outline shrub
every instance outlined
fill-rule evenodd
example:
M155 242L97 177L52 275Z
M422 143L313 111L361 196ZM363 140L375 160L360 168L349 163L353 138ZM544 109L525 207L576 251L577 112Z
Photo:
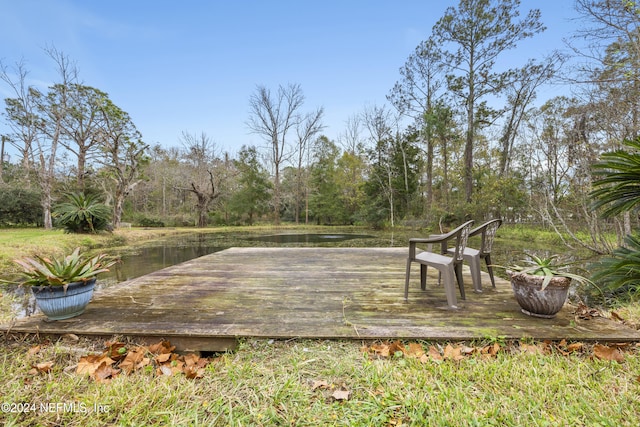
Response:
M138 225L142 227L165 227L165 223L161 220L144 216L140 216L137 220Z
M595 282L599 283L599 286L588 288L589 296L598 301L610 305L616 302L627 302L638 298L640 291L640 236L627 235L624 240L625 245L614 250L610 256L604 257L597 262L592 264L590 267L594 272L591 279Z
M67 202L61 203L54 209L53 214L57 221L57 224L63 227L67 232L80 233L94 233L108 229L111 212L109 208L98 200L96 195L80 193L69 193L67 196Z
M11 188L0 191L0 226L21 225L42 225L42 207L40 203L40 195L36 192L19 188Z

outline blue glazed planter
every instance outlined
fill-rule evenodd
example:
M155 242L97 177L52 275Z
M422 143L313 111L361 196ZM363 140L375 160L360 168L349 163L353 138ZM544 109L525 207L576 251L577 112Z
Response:
M95 287L96 277L86 282L78 282L70 283L65 291L63 286L34 286L31 288L36 300L36 302L41 311L51 320L61 320L71 318L82 314L92 297Z

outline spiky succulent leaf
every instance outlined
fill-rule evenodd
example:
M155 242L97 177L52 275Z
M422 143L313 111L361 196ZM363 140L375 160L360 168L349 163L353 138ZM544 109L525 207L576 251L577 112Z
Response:
M89 280L98 274L109 271L108 268L113 265L116 261L107 260L105 254L100 254L90 258L84 258L80 253L80 249L76 248L72 253L61 258L49 259L44 257L26 258L14 261L24 270L21 273L23 280L20 282L25 285L36 285L65 286L72 282L85 281Z
M542 291L546 288L554 277L566 277L582 284L588 284L592 282L585 277L566 270L572 263L564 263L559 261L559 255L554 255L544 258L531 254L525 254L529 258L522 261L527 266L513 265L506 268L515 272L544 277L541 288Z

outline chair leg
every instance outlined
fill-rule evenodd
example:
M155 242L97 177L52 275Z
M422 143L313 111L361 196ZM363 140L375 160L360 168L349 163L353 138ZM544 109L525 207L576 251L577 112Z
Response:
M485 262L487 266L487 268L490 278L493 288L495 288L496 287L495 282L493 270L491 261L490 254L486 254L484 258L485 258Z
M427 269L427 266L423 264L421 264L421 277L420 275L421 281L421 288L423 291L426 290Z
M405 286L405 290L404 294L405 302L408 302L409 278L410 279L411 258L408 258L407 261L406 271Z
M451 267L446 269L443 273L443 279L447 303L450 309L457 309L457 303L455 287L454 283L455 277L455 273L453 267Z
M461 296L462 300L466 300L466 298L463 279L462 274L462 263L459 263L455 265L454 269L455 273L455 277L457 281Z
M475 292L481 293L482 291L481 273L480 258L479 256L474 256L468 258L472 279L473 284Z

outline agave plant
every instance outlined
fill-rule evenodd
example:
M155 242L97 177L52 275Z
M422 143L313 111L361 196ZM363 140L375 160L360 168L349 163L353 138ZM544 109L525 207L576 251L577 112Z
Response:
M544 276L541 291L546 288L554 277L564 277L572 279L581 284L588 284L592 282L585 277L578 274L571 273L567 270L572 263L561 262L558 255L552 255L544 258L531 254L525 253L529 259L523 260L524 265L510 265L507 269L515 272L537 276Z
M109 267L113 265L115 261L106 259L106 254L99 254L91 258L85 258L80 253L80 248L76 248L72 253L62 258L57 258L51 259L35 255L35 259L27 257L21 260L14 260L23 270L21 274L23 280L19 281L22 285L37 286L66 286L70 283L90 280L100 273L107 272Z

